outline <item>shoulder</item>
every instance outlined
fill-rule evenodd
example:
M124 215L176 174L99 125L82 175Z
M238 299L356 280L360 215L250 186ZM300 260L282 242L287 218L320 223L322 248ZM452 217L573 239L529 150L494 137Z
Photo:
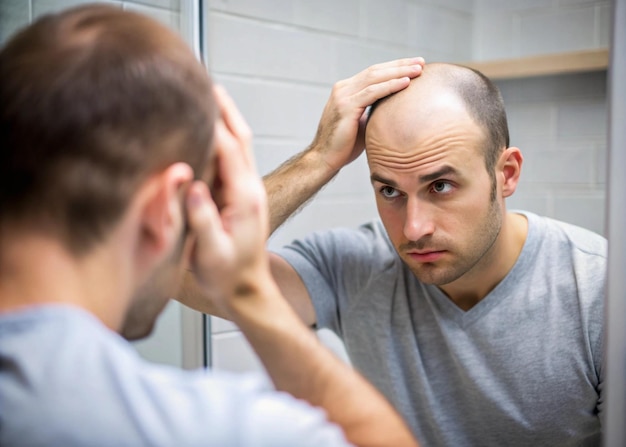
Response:
M378 220L374 220L366 223L356 228L352 228L340 227L327 230L313 232L302 238L295 240L280 250L276 250L279 254L286 251L311 252L324 252L332 255L343 256L353 253L357 253L361 255L373 254L380 255L394 251L382 223Z
M310 271L311 267L329 277L339 277L345 272L349 272L351 277L369 277L372 272L378 272L387 270L397 265L398 258L382 224L378 219L364 224L356 228L335 228L330 230L314 232L301 239L297 240L275 252L300 272Z
M537 216L531 213L525 213L529 221L529 238L536 248L531 262L536 275L535 291L550 293L550 302L567 303L571 305L562 305L554 307L562 316L567 315L583 325L596 371L600 371L602 362L607 258L607 240L600 235L582 227L550 218Z
M606 283L607 257L607 242L605 238L589 230L567 223L546 217L541 217L528 213L530 244L534 245L532 264L537 273L546 280L559 285L560 290L571 290L571 295L576 297L580 310L587 312L589 317L601 325ZM558 294L559 299L564 299L563 294Z
M568 223L551 218L530 213L524 212L529 221L529 226L535 227L533 229L537 231L540 238L548 242L553 242L577 255L602 258L606 259L607 253L607 240L602 236L590 230Z
M275 392L266 380L256 375L236 375L203 370L187 371L168 366L152 364L139 357L129 343L99 323L97 319L79 310L51 309L47 311L0 320L1 357L15 366L0 375L0 394L7 405L0 406L3 428L0 439L11 445L56 445L55 440L72 439L79 445L207 445L257 444L263 446L297 445L301 439L318 439L318 445L343 445L341 430L327 422L323 412L295 399L288 395ZM257 436L243 443L246 433ZM284 422L292 420L288 430L283 427Z

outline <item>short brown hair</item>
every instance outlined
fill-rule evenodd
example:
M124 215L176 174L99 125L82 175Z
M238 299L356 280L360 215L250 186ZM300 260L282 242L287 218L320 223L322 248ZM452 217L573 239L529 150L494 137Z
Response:
M14 36L0 52L0 229L9 224L49 232L61 238L75 254L84 253L96 242L103 238L124 212L134 191L150 175L175 162L187 162L200 176L207 161L212 138L215 109L209 76L190 50L176 34L147 17L110 6L86 6L43 17Z

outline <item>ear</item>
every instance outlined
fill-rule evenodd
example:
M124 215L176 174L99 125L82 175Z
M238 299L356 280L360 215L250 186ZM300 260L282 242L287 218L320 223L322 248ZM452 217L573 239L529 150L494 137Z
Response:
M503 151L498 162L498 175L501 180L501 193L504 198L512 196L515 191L519 181L523 159L520 149L516 147L509 147Z
M139 215L138 255L141 264L145 267L150 268L161 261L171 253L177 246L183 233L184 223L184 205L185 191L193 179L193 171L190 166L184 163L175 163L149 178L140 189L137 202Z

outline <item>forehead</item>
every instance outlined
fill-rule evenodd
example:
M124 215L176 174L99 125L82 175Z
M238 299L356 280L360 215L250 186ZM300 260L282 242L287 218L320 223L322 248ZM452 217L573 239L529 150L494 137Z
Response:
M468 113L462 100L451 91L427 92L416 100L413 94L398 98L393 97L379 105L366 127L366 151L370 167L381 167L396 170L416 170L425 169L440 164L460 164L459 169L474 159L482 162L485 138L483 130Z

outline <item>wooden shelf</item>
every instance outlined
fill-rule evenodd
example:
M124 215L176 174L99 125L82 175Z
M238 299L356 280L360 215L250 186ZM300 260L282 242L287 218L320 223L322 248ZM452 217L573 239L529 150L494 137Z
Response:
M539 76L595 71L607 69L609 60L609 49L596 49L592 50L550 54L522 58L501 60L468 62L462 64L480 71L491 79L506 79Z

